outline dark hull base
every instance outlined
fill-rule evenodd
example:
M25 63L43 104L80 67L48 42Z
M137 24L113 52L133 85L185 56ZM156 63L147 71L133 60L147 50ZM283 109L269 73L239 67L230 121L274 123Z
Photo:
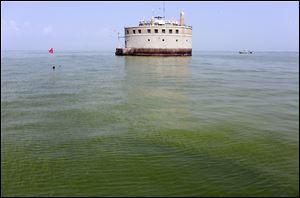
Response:
M191 48L185 49L177 49L173 48L169 49L157 48L116 48L116 50L115 55L120 56L162 56L191 56L192 54L192 50Z

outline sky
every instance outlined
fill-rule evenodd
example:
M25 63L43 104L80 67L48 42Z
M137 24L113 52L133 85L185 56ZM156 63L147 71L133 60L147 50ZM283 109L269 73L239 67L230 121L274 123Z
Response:
M162 16L163 1L119 1L97 2L64 1L26 2L22 1L16 2L1 1L1 50L44 50L52 47L58 50L115 50L118 44L118 32L124 35L124 26L136 26L141 19L149 20L153 14ZM167 19L179 20L180 11L184 11L186 24L193 26L193 50L214 51L237 51L243 49L258 51L299 51L299 2L294 1L274 2L227 2L165 1L165 15ZM124 43L122 37L119 42Z

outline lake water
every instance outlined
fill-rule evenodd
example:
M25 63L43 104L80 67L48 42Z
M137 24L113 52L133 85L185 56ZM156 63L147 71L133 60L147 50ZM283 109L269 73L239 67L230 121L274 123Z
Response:
M46 51L1 51L1 196L299 196L299 55L295 52L259 52L249 55L241 55L235 52L193 52L193 57L116 57L113 52L89 51L56 51L53 57ZM56 64L56 70L52 69L52 64Z

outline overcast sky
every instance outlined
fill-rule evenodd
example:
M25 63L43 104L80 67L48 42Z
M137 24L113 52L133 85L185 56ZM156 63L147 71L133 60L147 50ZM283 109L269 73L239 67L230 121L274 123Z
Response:
M1 50L27 50L44 50L52 47L58 50L114 50L117 44L117 32L124 32L124 26L131 26L138 25L138 20L149 19L154 11L155 15L162 14L163 1L149 2L61 2L5 2L1 1ZM166 18L178 20L180 11L184 11L186 24L193 26L193 50L227 50L234 51L242 49L248 49L258 51L299 51L299 2L177 2L165 1Z

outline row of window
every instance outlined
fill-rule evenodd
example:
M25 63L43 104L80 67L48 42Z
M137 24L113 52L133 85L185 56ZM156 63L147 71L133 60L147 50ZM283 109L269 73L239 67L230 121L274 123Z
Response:
M148 42L150 42L150 39L148 39ZM178 39L176 39L176 42L178 42ZM162 39L163 42L166 40ZM185 41L188 42L188 40ZM124 42L127 43L127 41Z
M158 29L154 29L154 33L159 33L159 30ZM166 33L166 30L165 29L161 29L161 33ZM169 34L172 34L173 32L173 30L171 29L169 29ZM177 28L175 31L176 34L179 34L179 30ZM151 33L151 29L147 29L147 33ZM132 30L132 33L135 34L136 34L136 30ZM138 33L141 34L141 29L138 29ZM127 34L129 34L129 30L127 30Z
M176 39L176 42L178 42L178 39ZM163 42L166 40L162 39ZM150 39L147 40L150 41ZM188 42L188 40L185 41Z

